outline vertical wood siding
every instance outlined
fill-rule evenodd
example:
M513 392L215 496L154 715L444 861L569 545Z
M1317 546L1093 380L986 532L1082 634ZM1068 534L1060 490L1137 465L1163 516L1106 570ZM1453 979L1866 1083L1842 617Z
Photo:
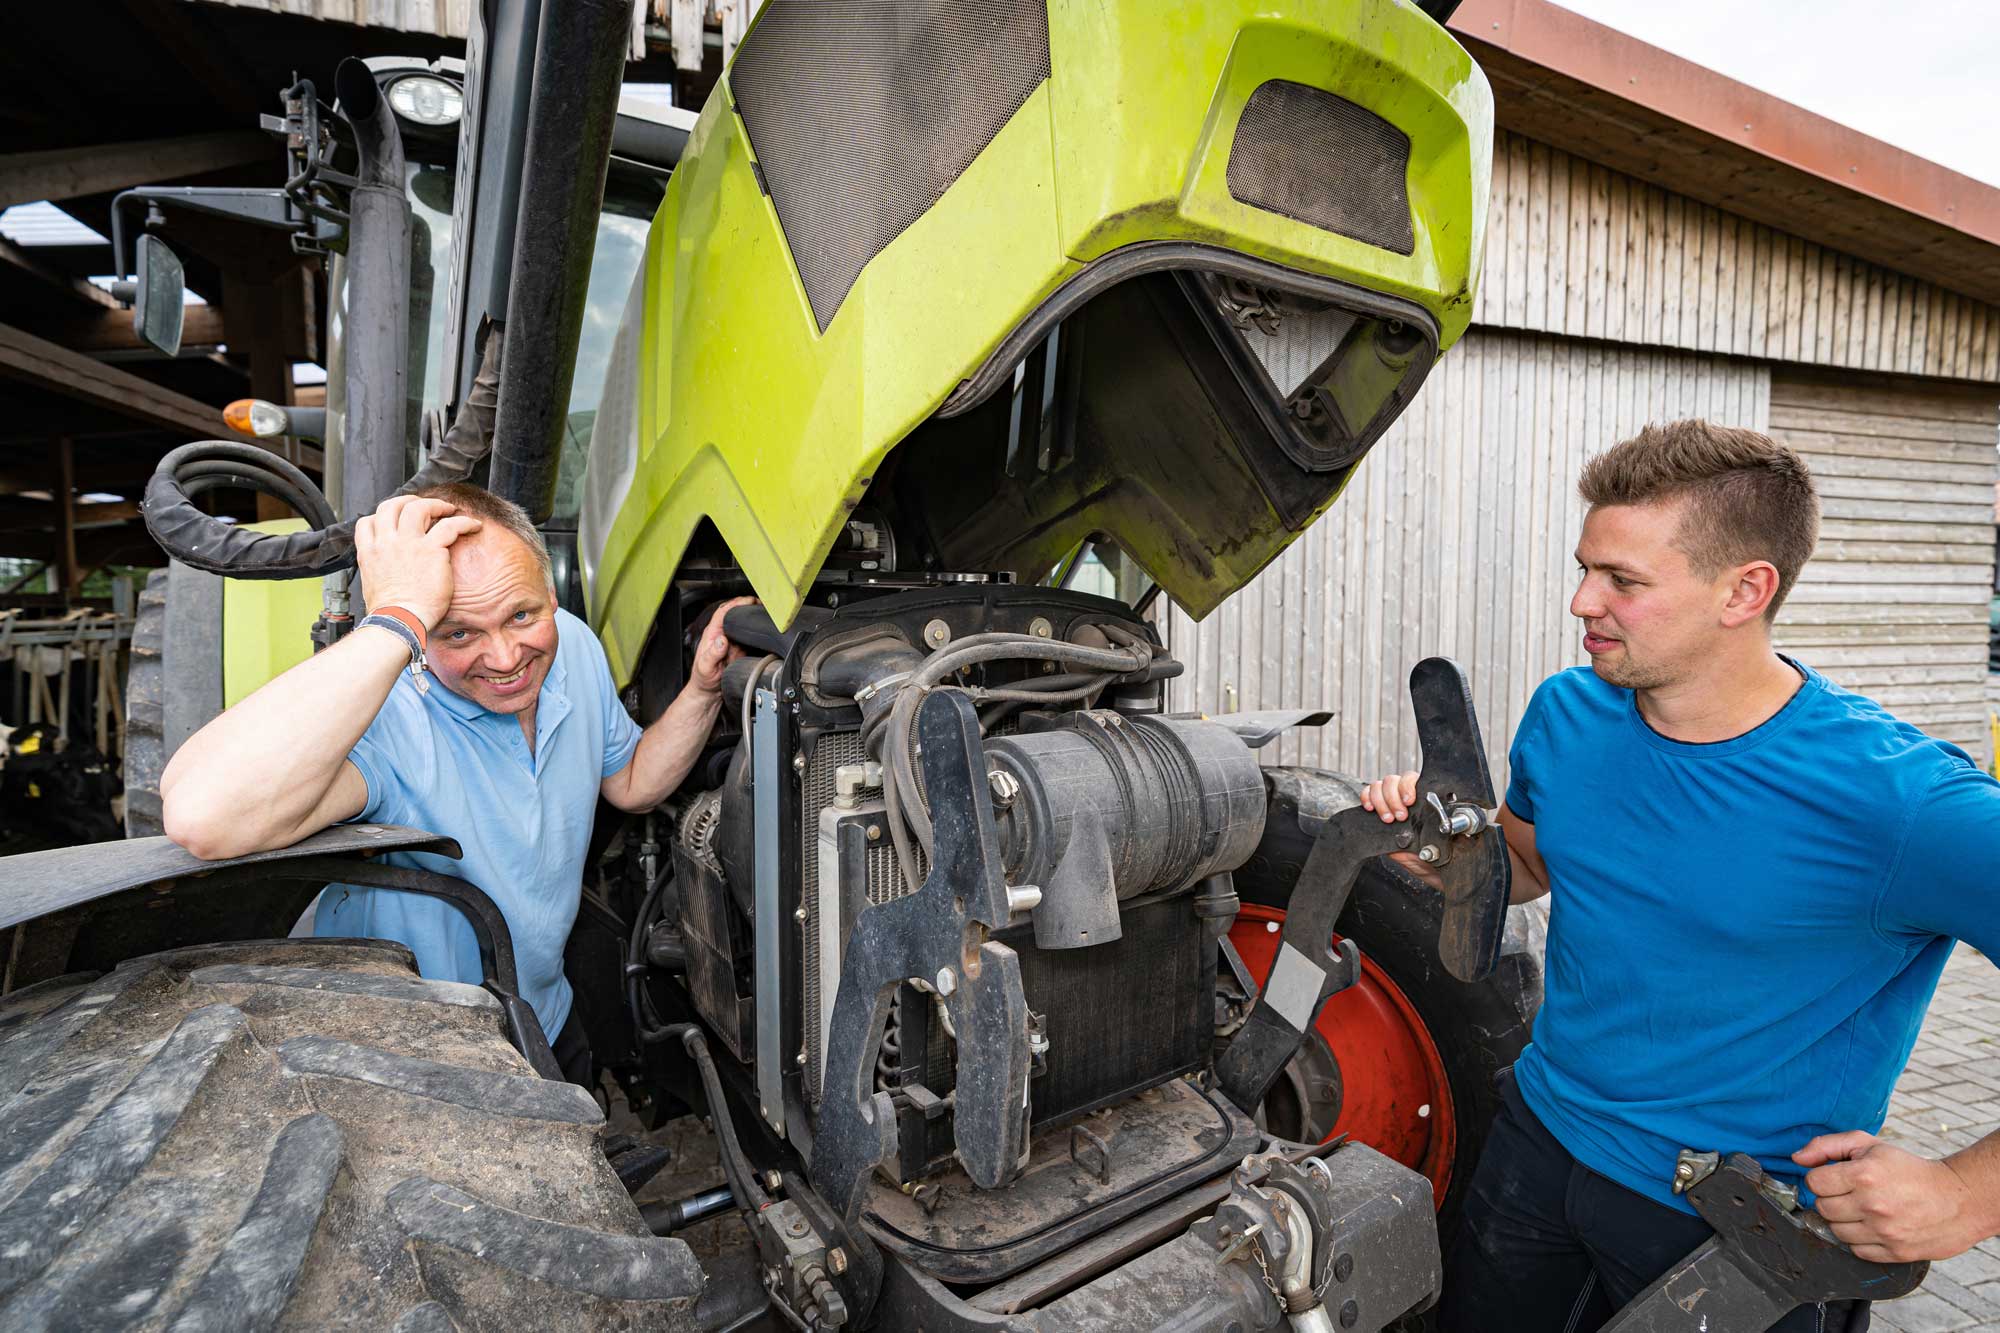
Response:
M1370 454L1338 503L1255 581L1199 625L1172 607L1161 625L1170 647L1189 669L1169 687L1172 708L1209 711L1289 706L1328 707L1335 719L1322 729L1295 731L1263 752L1265 760L1370 775L1416 764L1419 756L1405 688L1408 669L1422 657L1443 653L1466 665L1497 778L1504 773L1506 743L1534 688L1550 673L1582 661L1578 630L1566 611L1582 514L1574 489L1583 458L1652 421L1694 415L1763 430L1770 411L1770 372L1762 364L1710 356L1475 329L1436 368L1416 404Z
M1474 316L1475 324L1770 360L1971 380L2000 381L2000 308L1918 281L1672 193L1504 131L1496 139L1484 274Z
M1992 744L1986 706L1989 600L1993 582L1997 391L1909 381L1858 384L1830 376L1780 371L1771 384L1770 433L1806 456L1822 496L1823 522L1821 544L1780 616L1776 642L1838 683L1876 699L1908 722L1967 749L1986 765Z

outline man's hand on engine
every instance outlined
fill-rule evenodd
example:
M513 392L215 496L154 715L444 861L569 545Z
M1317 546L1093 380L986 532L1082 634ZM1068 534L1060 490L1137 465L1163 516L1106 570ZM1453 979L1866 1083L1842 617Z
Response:
M755 604L757 599L753 597L740 597L724 603L715 610L695 652L688 684L690 689L710 694L719 694L723 670L731 662L745 656L745 650L728 639L722 625L729 611L740 606Z
M367 602L372 607L401 606L421 619L427 630L434 627L450 605L453 585L449 548L458 538L480 530L480 520L457 514L456 507L439 499L393 496L382 503L373 514L360 519L355 530L357 562Z
M1360 802L1364 809L1378 813L1385 823L1407 821L1417 800L1417 783L1419 775L1416 770L1388 775L1364 786ZM1411 851L1391 852L1390 859L1434 889L1442 892L1442 879L1435 868L1423 862Z

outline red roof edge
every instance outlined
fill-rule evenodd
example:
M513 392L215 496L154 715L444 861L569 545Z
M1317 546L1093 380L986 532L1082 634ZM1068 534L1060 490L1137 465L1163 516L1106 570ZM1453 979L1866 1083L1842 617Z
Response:
M1677 56L1545 0L1465 0L1447 25L1458 35L1491 46L1836 186L1991 244L2000 245L2000 190Z

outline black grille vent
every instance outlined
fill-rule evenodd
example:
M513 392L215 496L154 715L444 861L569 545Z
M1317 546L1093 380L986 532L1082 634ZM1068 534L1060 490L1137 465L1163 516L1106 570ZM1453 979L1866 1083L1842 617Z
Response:
M1293 82L1273 80L1258 86L1246 105L1231 148L1226 175L1230 193L1236 200L1406 256L1415 248L1406 182L1411 140L1401 130L1374 113L1326 91Z
M770 0L730 71L730 85L821 332L827 328L865 264L932 207L1051 72L1045 2L993 4L988 0Z

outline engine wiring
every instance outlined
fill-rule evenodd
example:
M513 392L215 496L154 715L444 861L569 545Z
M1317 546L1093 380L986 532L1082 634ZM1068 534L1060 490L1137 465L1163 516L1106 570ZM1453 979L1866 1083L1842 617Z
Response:
M875 724L864 736L864 745L879 741L883 771L883 798L895 856L906 885L913 892L922 887L917 851L932 852L932 828L922 787L916 771L911 736L918 709L932 689L956 687L980 703L995 703L1006 709L1022 706L1088 702L1117 680L1146 671L1154 661L1153 645L1134 632L1109 625L1100 627L1121 646L1101 648L1026 634L994 632L972 635L936 652L898 691L890 708L873 720ZM996 688L950 680L968 668L998 661L1044 661L1069 666L1072 673ZM992 729L999 717L982 719L982 732Z

